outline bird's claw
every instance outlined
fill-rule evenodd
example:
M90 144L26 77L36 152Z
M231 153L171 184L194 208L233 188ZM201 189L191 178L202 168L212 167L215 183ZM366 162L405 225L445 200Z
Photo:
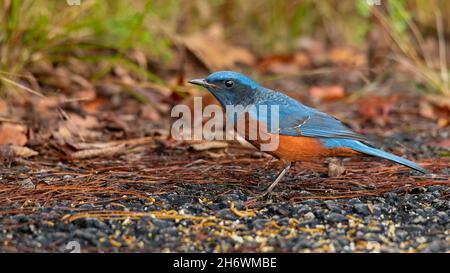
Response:
M272 194L272 192L267 190L263 192L263 193L255 195L256 196L249 198L245 203L244 202L245 206L249 206L253 205L258 202L256 201L262 200L266 198L271 198Z

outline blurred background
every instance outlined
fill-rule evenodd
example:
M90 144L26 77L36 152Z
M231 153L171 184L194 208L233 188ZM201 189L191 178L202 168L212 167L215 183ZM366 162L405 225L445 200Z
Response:
M171 106L180 103L190 103L193 95L203 95L209 104L216 101L200 89L185 85L188 79L195 76L204 76L215 70L233 69L250 75L268 87L277 88L309 104L331 113L349 123L353 129L369 134L372 128L398 128L408 126L407 130L429 131L430 126L445 133L449 123L450 101L448 62L448 47L450 2L443 0L396 0L315 1L311 0L277 1L198 0L192 1L103 1L97 0L31 1L1 0L0 56L0 114L3 121L3 144L40 146L42 142L52 139L60 143L135 137L151 134L156 130L167 130ZM23 134L26 141L16 142L15 134ZM390 134L388 129L380 134Z

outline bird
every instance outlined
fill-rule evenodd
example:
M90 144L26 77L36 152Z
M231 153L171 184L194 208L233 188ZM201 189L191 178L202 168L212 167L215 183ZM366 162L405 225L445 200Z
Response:
M281 171L267 189L263 192L262 196L269 195L296 161L310 161L332 157L370 156L382 158L405 166L424 174L429 173L426 169L414 162L374 147L364 136L355 132L335 117L308 106L280 92L265 88L252 79L241 73L232 71L218 71L212 73L205 78L193 79L188 83L206 88L218 101L225 110L227 106L243 105L244 111L251 106L255 106L252 110L262 106L269 107L278 106L278 124L273 123L270 118L262 119L258 111L251 113L245 113L246 123L255 118L259 125L266 129L261 131L279 138L276 148L266 152L279 159L284 163ZM246 126L247 131L243 132L245 139L257 148L261 148L262 137L249 138L249 130ZM227 122L237 123L237 115L227 116Z

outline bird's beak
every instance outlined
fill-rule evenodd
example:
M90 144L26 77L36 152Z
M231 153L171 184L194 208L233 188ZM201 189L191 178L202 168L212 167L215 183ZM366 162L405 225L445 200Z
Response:
M207 82L206 79L193 79L189 81L189 83L201 86L207 88L209 87L214 88L218 86L215 85Z

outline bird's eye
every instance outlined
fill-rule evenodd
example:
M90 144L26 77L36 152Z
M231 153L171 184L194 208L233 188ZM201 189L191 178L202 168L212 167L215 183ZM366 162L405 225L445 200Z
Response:
M231 88L234 84L235 83L231 80L226 80L224 83L227 88Z

